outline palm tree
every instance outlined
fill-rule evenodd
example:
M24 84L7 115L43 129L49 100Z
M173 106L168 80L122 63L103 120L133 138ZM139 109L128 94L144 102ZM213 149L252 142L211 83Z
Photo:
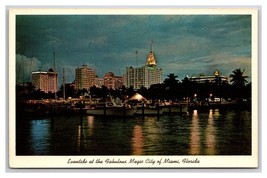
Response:
M178 95L179 94L177 90L178 86L178 80L175 78L178 78L178 76L176 76L172 73L170 73L164 81L163 83L164 83L166 91L166 95L167 99L176 99Z
M178 82L179 81L175 78L178 78L178 76L176 76L172 73L170 73L164 81L164 85L165 84L168 86L176 85Z
M233 83L232 84L234 90L234 94L239 100L240 102L240 99L244 97L245 93L244 94L245 85L248 81L245 79L249 77L244 75L245 69L244 69L241 71L240 67L239 69L235 69L230 76L231 80L229 81Z
M230 73L230 78L231 78L230 82L232 82L232 85L235 86L240 87L244 87L245 85L248 81L245 79L249 77L248 76L244 76L245 69L244 68L242 72L240 68L239 69L235 69L231 75Z

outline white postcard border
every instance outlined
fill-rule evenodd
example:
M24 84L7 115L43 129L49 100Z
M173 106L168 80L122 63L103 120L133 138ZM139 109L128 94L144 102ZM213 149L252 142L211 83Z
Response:
M53 8L49 9L41 8L37 8L33 9L29 8L11 8L9 11L9 164L10 168L257 168L259 163L258 162L259 143L258 136L259 132L258 127L258 66L258 9L254 8L217 8L207 9L195 8L191 9L175 8L149 9L145 8L137 9L133 8L127 9L114 8L102 9L61 9ZM248 14L252 16L252 99L252 156L192 156L188 155L180 156L16 156L15 151L15 123L15 74L15 19L16 15L26 15L35 14L41 15L52 14L85 14L91 15L94 14L128 14L173 14L177 15L182 14L206 14L212 15L225 14L229 15L234 14Z

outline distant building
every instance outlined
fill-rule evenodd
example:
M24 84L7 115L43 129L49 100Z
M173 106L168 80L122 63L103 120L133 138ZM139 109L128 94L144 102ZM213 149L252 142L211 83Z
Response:
M162 73L163 73L162 69L158 68L157 67L156 59L155 58L154 54L151 49L146 62L146 65L139 67L133 68L135 67L126 67L126 73L124 76L124 85L127 87L133 86L134 89L140 89L142 86L148 88L153 84L163 83L162 82Z
M226 76L220 75L219 71L217 70L215 70L214 75L208 76L204 75L196 76L188 77L189 81L192 81L198 83L228 83L228 78Z
M40 71L32 72L32 83L35 87L36 89L40 89L40 90L45 92L46 93L50 92L54 93L58 91L58 75L52 68L47 71L49 72L44 71Z
M120 89L123 85L123 77L119 76L115 76L114 80L115 78L115 84L114 88L116 89Z
M104 79L103 78L99 78L97 75L95 78L95 86L99 88L103 86L104 84Z
M93 86L94 86L95 82L95 78L96 74L94 69L88 68L87 65L84 65L80 68L76 68L75 71L75 84L77 89L88 89Z
M104 86L105 86L110 89L118 89L122 87L123 83L123 78L120 76L115 76L113 72L109 72L105 74L104 77Z

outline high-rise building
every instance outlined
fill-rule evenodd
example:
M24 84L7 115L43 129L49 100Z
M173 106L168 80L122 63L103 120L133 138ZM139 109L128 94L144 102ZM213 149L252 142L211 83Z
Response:
M48 73L48 91L52 91L50 92L54 93L58 91L58 75L51 67L47 73Z
M46 93L50 92L54 93L57 92L58 88L58 75L52 68L47 71L49 72L44 71L40 71L32 72L32 83L35 87L36 89L40 89L40 90L45 92Z
M105 74L104 77L104 84L107 88L112 89L118 89L122 87L123 83L123 78L120 76L115 76L113 72L109 72Z
M76 68L75 71L75 80L76 88L79 89L88 89L93 86L94 86L96 73L95 74L95 70L87 67L87 65L84 65L80 68Z
M141 67L135 67L137 68L131 67L126 67L126 74L123 76L125 77L124 81L125 81L124 85L127 87L133 86L134 89L140 89L142 86L147 88L154 84L162 83L162 73L163 73L162 69L158 68L157 66L156 59L152 50L152 48L151 48L145 65Z

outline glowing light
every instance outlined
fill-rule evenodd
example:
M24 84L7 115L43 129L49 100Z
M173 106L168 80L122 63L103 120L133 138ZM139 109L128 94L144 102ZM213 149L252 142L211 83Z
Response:
M192 120L192 125L190 135L190 145L189 154L194 155L196 155L200 153L200 134L199 127L198 114L197 110L195 110L193 111Z
M81 140L81 133L82 135L81 131L82 133L81 129L82 131L81 126L80 124L78 127L77 141L77 151L80 152Z
M214 116L213 111L214 110L210 109L208 120L208 124L206 128L205 134L206 144L206 152L208 155L212 155L216 154L216 131L214 127L213 118Z
M136 155L142 155L143 151L143 145L144 147L143 138L142 127L139 125L135 125L133 131L132 146L133 153L131 154Z
M94 129L94 117L93 116L89 116L87 117L88 127L88 135L91 136L93 135Z
M219 71L217 69L214 73L215 76L219 76Z

